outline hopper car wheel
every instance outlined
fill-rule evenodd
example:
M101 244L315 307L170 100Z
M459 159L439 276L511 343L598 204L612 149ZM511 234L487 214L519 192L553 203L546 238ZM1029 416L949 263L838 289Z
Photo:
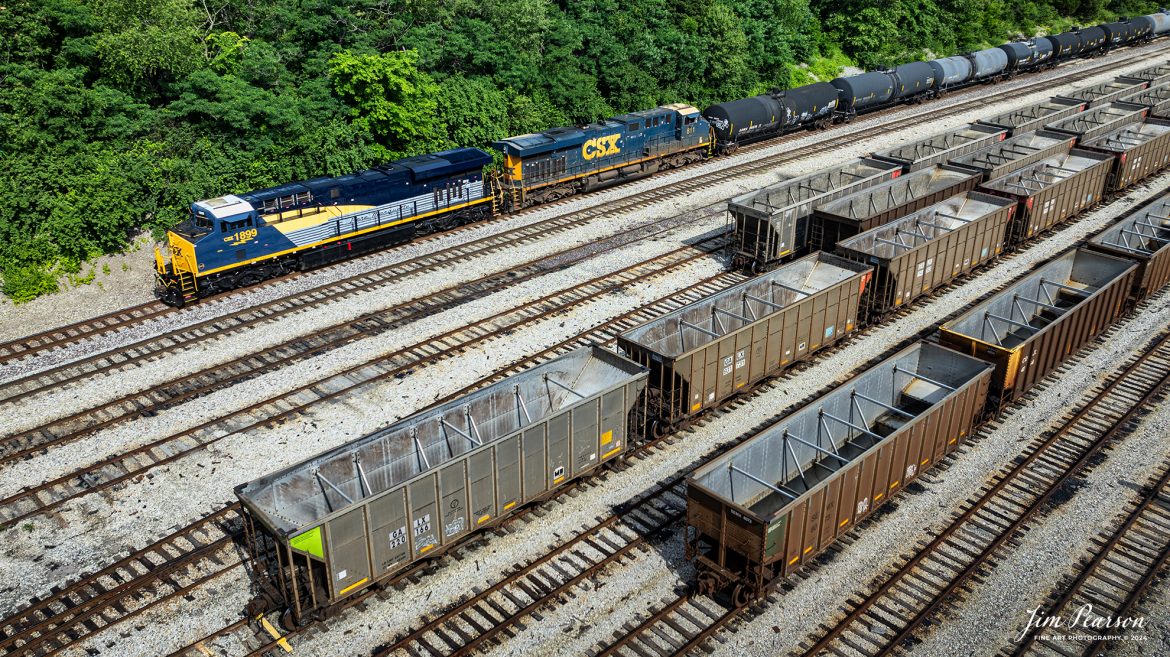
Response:
M658 420L653 420L651 426L651 435L656 440L663 438L668 432L668 425Z
M748 587L741 583L735 586L732 593L732 602L736 609L737 608L743 607L751 602L753 597Z
M763 270L763 266L757 261L751 263L750 270L753 275L759 275Z
M280 621L280 626L288 632L295 632L298 628L293 616L291 609L286 609L281 616Z
M701 595L710 597L714 595L718 589L718 578L712 573L705 571L699 574L697 584L697 592Z

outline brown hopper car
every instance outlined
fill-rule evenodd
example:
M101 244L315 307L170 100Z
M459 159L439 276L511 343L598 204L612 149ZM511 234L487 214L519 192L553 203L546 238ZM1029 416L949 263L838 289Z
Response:
M728 205L729 221L735 225L732 248L732 267L758 273L788 257L803 252L808 243L809 225L815 206L896 178L902 173L901 167L894 163L867 158L862 158L845 164L781 182L735 198Z
M737 606L761 594L768 583L804 565L968 437L980 418L987 398L992 367L979 360L930 343L918 342L850 380L695 470L688 478L686 551L697 567L700 592L711 593L729 586Z
M1013 110L985 119L980 120L979 123L1003 128L1008 130L1012 136L1034 131L1049 123L1054 122L1084 111L1087 107L1087 102L1055 97L1030 106Z
M1076 140L1071 134L1042 131L1023 133L987 148L952 159L951 164L979 171L983 174L983 180L990 180L998 178L1052 156L1066 154L1070 151Z
M1088 242L1089 248L1133 260L1138 263L1133 293L1135 300L1140 301L1170 282L1170 195L1165 195L1093 237Z
M1107 105L1098 106L1072 116L1046 124L1045 129L1077 135L1079 144L1129 124L1142 122L1150 109L1146 106L1121 102L1114 102Z
M958 129L938 134L894 148L873 153L874 158L899 164L907 172L917 171L937 164L941 164L956 157L973 152L1005 139L1008 130L1001 128L978 124L970 124Z
M1048 158L1015 172L981 185L981 190L1016 200L1020 205L1008 242L1008 246L1014 246L1047 230L1097 202L1102 198L1113 159L1110 155L1084 150L1074 149L1067 154Z
M1082 143L1082 148L1111 154L1114 159L1106 191L1115 192L1134 184L1163 169L1170 161L1170 121L1152 118L1142 123L1132 124Z
M661 433L722 402L746 388L852 333L857 328L860 298L871 275L871 267L828 254L817 252L665 315L619 335L618 346L630 359L650 370L648 413L654 420L655 433Z
M856 235L954 195L974 189L982 176L967 169L945 165L935 165L817 207L814 212L811 242L813 248L831 251L840 240Z
M943 285L1000 255L1004 250L1007 231L1017 207L1015 201L978 192L966 192L859 235L838 243L837 251L840 255L875 268L874 279L863 298L868 323L875 322L885 314Z
M1149 82L1142 79L1123 76L1119 76L1113 80L1102 83L1057 96L1057 98L1068 98L1072 100L1088 102L1090 108L1101 106L1137 93L1149 87Z
M1150 116L1166 118L1170 115L1170 83L1163 83L1145 90L1121 99L1124 102L1146 106L1150 108Z
M1137 265L1134 261L1084 249L1076 249L1049 261L1006 290L983 302L958 318L940 327L940 343L995 364L993 390L1004 403L1020 396L1072 354L1109 327L1124 311L1128 295L1133 285Z

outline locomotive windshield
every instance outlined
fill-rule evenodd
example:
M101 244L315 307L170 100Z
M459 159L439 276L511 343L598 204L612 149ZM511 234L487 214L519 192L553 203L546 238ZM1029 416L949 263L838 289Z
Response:
M188 212L187 218L171 229L176 233L194 241L211 232L213 226L212 221L204 212L196 211L192 208Z

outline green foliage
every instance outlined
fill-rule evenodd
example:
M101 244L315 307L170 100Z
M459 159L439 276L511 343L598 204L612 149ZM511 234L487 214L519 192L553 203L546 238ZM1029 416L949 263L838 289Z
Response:
M339 175L399 157L459 146L484 147L496 139L674 102L700 105L835 77L846 65L869 67L984 47L1011 38L1152 11L1157 5L1141 0L724 0L690 3L679 0L448 0L441 2L383 0L7 0L0 11L0 290L20 302L58 290L58 279L83 281L83 263L98 255L139 248L132 238L145 231L157 237L183 217L191 201L322 175Z
M331 57L329 73L336 91L351 107L355 125L381 138L392 156L401 156L415 151L435 148L442 143L441 128L437 114L438 87L428 75L417 69L418 53L414 51L395 51L377 54L354 54L346 49Z

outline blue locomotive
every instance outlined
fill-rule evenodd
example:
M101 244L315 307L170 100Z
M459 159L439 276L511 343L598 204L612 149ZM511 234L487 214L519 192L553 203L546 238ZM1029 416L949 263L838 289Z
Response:
M503 167L484 171L493 158L477 148L462 148L406 159L347 176L317 179L193 203L189 218L168 232L170 263L155 251L159 297L178 306L219 291L247 285L293 270L309 268L442 229L697 162L716 154L731 154L739 145L805 128L819 128L900 103L920 102L959 87L1000 80L1074 57L1091 56L1111 48L1139 43L1170 33L1170 14L1162 12L925 62L910 62L892 68L712 105L702 112L690 105L678 103L616 116L602 122L511 137L491 144L503 157Z
M561 127L538 133L513 137L491 144L504 155L502 187L506 204L514 209L559 199L580 191L589 191L603 185L638 177L700 161L710 155L713 138L709 123L696 108L685 104L671 104L648 110L619 115L604 121L579 127Z
M229 195L193 203L188 218L168 232L170 263L156 250L158 294L165 302L179 306L220 291L248 285L283 273L315 267L392 244L408 241L418 234L445 229L492 215L495 197L483 171L493 158L477 148L461 148L399 160L351 175L317 178L237 195Z

